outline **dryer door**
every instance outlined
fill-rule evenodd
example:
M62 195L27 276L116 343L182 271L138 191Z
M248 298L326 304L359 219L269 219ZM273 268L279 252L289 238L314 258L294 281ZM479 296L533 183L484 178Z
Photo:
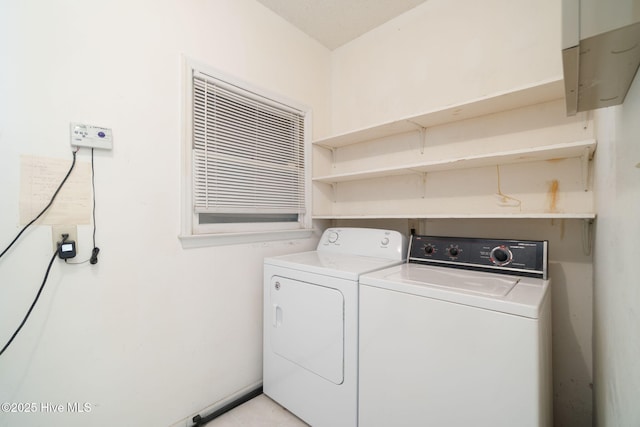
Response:
M341 292L335 289L301 281L275 276L271 278L270 289L271 317L271 343L274 353L336 384L341 384L344 379L344 298Z

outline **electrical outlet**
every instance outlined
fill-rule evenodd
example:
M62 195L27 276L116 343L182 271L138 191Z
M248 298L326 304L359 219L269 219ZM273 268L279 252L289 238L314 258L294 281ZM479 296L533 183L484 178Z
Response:
M103 149L109 150L113 149L113 138L112 129L77 123L71 123L70 127L71 145L75 147L85 147Z
M76 225L52 225L52 233L53 251L57 250L58 246L58 242L62 242L62 234L68 234L68 240L76 242L76 251L78 250L77 227Z
M421 234L422 232L422 230L420 228L420 220L418 219L409 219L408 222L408 226L409 232L410 234L411 230L415 230L416 235L417 234Z

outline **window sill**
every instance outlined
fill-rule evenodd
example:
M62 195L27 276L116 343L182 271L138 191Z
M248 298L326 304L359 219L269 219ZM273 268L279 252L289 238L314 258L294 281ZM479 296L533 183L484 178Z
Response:
M232 233L203 234L201 235L179 235L178 238L180 239L183 249L217 246L221 246L261 242L281 240L299 239L311 237L314 231L313 229L297 229L293 230L283 230L260 232Z

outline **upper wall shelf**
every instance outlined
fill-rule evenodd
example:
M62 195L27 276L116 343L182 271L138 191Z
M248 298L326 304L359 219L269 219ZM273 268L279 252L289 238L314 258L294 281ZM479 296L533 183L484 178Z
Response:
M314 215L313 219L356 219L360 220L385 218L386 219L402 219L406 218L423 219L569 219L592 220L596 218L596 213L501 213L477 214L446 214L412 213L409 212L395 215L384 214L382 215Z
M596 146L595 139L575 142L565 143L514 150L508 150L472 156L463 156L456 158L433 160L427 160L411 164L404 164L400 166L358 171L349 173L335 174L324 176L314 177L313 181L332 183L374 178L412 173L422 173L446 170L462 169L518 163L578 157L583 159L585 175L586 173L586 164L592 156ZM582 178L586 187L586 175Z
M315 145L331 148L341 147L369 140L381 138L401 133L472 118L560 99L564 97L564 83L561 77L515 90L496 94L445 108L429 111L420 115L409 117L399 120L314 141Z

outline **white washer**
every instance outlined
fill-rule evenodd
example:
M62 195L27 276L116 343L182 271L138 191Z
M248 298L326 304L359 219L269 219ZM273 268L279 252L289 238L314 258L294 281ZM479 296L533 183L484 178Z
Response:
M406 238L396 231L356 228L330 228L323 233L316 251L307 252L264 259L264 360L263 389L265 394L314 427L357 427L358 280L362 274L402 263L406 256L407 249Z
M364 275L360 279L359 414L359 427L417 426L476 427L551 427L552 421L550 282L547 278L547 242L514 241L413 236L409 256L409 263Z

